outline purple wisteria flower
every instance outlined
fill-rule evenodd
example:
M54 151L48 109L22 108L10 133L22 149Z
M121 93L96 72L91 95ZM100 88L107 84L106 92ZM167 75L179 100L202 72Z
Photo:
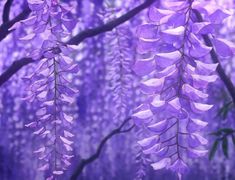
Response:
M73 156L72 139L74 135L71 131L71 125L74 121L73 117L64 111L63 107L75 102L74 96L79 92L69 86L71 81L68 76L68 73L76 73L79 71L78 67L69 56L73 50L74 46L67 45L61 40L69 35L75 24L71 18L70 20L70 9L66 6L61 4L56 0L50 0L46 1L38 0L28 0L29 6L32 12L28 19L21 21L24 26L29 28L29 34L19 39L22 41L32 42L32 51L27 55L37 61L38 61L37 67L33 73L23 78L32 82L28 89L29 95L24 99L30 102L38 102L40 105L36 113L37 119L34 121L27 124L26 127L30 127L34 129L33 133L43 139L43 144L38 143L38 149L33 152L38 155L40 162L38 170L41 171L48 171L53 173L47 179L55 179L57 175L63 174L70 164L70 160ZM36 47L33 45L36 40Z
M214 48L219 55L224 56L231 56L234 52L234 47L231 42L218 38L213 38L216 30L220 27L224 19L230 15L229 11L223 10L218 6L212 6L209 2L188 0L186 1L162 1L160 8L153 6L149 9L148 14L149 22L138 27L137 34L139 41L137 49L139 53L139 58L134 65L134 69L137 74L143 76L143 80L140 86L142 91L147 97L146 101L138 107L132 116L136 124L148 130L148 137L137 142L142 148L144 154L151 155L153 161L152 166L155 170L166 168L176 172L179 177L185 172L188 166L186 160L187 156L193 158L204 156L207 152L205 146L209 141L202 136L202 130L208 123L202 120L203 114L211 109L213 105L207 104L206 100L208 96L206 92L208 84L216 81L218 76L214 74L218 64L211 64L209 53ZM214 47L210 47L206 46L203 42L202 37L205 34L210 34L213 39ZM197 22L195 11L199 11L203 15L204 22Z

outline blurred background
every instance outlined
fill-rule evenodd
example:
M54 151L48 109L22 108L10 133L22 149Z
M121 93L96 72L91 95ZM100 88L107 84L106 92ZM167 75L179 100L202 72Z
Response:
M144 99L139 89L140 78L131 70L136 58L136 46L137 38L135 33L137 26L147 21L147 10L140 13L129 21L119 26L112 31L87 39L80 44L78 50L70 55L79 65L80 69L79 73L73 76L68 76L75 88L80 91L76 98L76 102L71 106L63 107L64 111L72 113L76 121L73 127L74 139L74 152L75 156L72 160L72 165L60 179L69 179L82 158L87 158L97 151L97 147L105 136L120 125ZM30 64L24 67L8 81L0 87L0 180L39 180L44 179L44 175L37 170L38 160L32 152L41 141L35 138L30 129L24 126L36 118L35 113L38 107L36 103L27 103L21 99L26 95L27 84L22 78L35 70L35 66ZM203 115L203 119L207 120L209 124L206 131L209 142L208 148L210 152L207 157L190 160L191 166L183 178L187 180L235 180L235 163L234 159L235 145L235 135L234 131L235 117L234 106L222 81L218 81L209 87L209 102L216 106L208 113ZM178 177L169 170L154 171L150 165L150 159L143 154L136 142L144 136L145 130L136 127L125 133L119 134L110 138L103 148L99 157L93 162L85 167L79 179L84 180L139 180L143 179L150 180L174 180ZM125 13L143 2L139 0L124 1L120 0L60 0L72 6L74 15L78 22L72 36L83 30L99 26ZM19 28L0 42L0 75L14 62L25 56L31 45L25 44L17 40L20 34L26 30ZM223 37L235 42L234 16L227 19L223 26L218 33ZM12 19L24 10L27 5L26 0L13 0L9 18ZM235 84L235 59L221 59L222 66ZM234 0L211 0L219 5L230 8L234 7ZM0 4L0 17L2 17L3 8L6 1L2 0ZM226 147L222 145L225 138L228 143ZM130 127L133 122L129 122L126 127ZM2 18L0 18L0 24L2 24Z

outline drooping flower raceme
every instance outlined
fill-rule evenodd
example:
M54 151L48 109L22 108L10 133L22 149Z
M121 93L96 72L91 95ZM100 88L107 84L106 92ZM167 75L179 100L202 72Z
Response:
M208 124L200 118L203 118L202 114L211 109L213 105L206 103L208 95L206 91L208 84L216 81L217 77L214 73L218 65L210 63L210 56L209 54L212 49L204 44L201 35L206 34L212 34L214 44L216 52L232 52L232 48L228 41L216 39L214 35L224 19L230 15L229 11L221 10L218 6L212 5L208 2L188 0L184 1L162 1L162 5L161 9L153 6L148 11L149 22L138 27L137 34L139 41L137 49L139 53L139 57L134 66L135 72L143 77L143 81L140 86L143 93L147 95L147 100L137 108L132 117L137 125L143 126L147 129L149 136L137 142L142 148L144 154L151 155L154 162L150 165L156 170L164 168L170 169L176 172L180 178L187 168L186 158L191 156L191 158L204 156L208 151L204 149L208 141L202 135L201 130ZM205 21L198 23L195 15L195 10L201 13ZM223 51L224 47L231 51Z
M70 164L70 160L73 156L72 154L73 148L70 146L74 143L71 139L74 135L70 132L73 121L73 117L65 112L64 111L63 107L74 102L73 96L79 92L69 87L70 81L68 77L68 73L74 73L78 72L78 68L76 64L73 64L73 60L67 55L70 55L73 48L70 46L63 43L60 39L67 37L74 26L72 20L68 18L70 13L68 8L60 4L55 0L47 1L40 1L28 0L29 7L31 8L32 12L28 19L21 21L21 23L28 27L30 31L26 36L21 38L22 41L30 42L33 44L36 42L36 49L32 44L32 50L28 55L38 62L37 67L33 73L24 79L32 81L32 83L28 89L30 93L25 99L32 103L33 102L38 103L39 107L36 113L37 119L34 121L27 124L26 126L34 129L33 133L42 139L42 143L38 143L38 148L33 152L38 155L40 162L38 170L51 172L53 173L46 178L50 179L55 179L57 175L61 175L67 168Z

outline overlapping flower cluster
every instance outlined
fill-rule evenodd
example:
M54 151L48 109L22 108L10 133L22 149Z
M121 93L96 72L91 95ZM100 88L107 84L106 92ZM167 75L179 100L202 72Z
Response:
M36 112L37 119L34 121L27 124L26 126L34 129L33 134L37 135L41 139L37 145L38 146L34 153L38 155L40 162L38 170L45 171L48 175L47 179L55 179L57 175L61 175L67 168L70 164L70 160L73 156L72 153L73 149L72 146L73 142L71 137L75 136L70 132L73 121L73 117L65 112L63 107L74 102L74 97L78 92L74 89L69 87L70 81L68 77L68 73L77 73L78 69L77 65L73 64L73 60L69 57L74 47L64 44L61 39L68 36L70 31L74 28L74 23L70 18L70 13L67 7L62 5L56 0L28 0L29 6L32 12L29 18L20 22L32 30L26 36L21 38L22 41L32 42L32 44L36 42L36 49L34 45L32 50L28 55L38 62L37 66L33 73L25 78L26 80L30 80L32 83L28 89L30 93L25 99L30 102L39 103L39 108Z
M137 35L139 39L138 47L139 57L134 66L135 72L143 77L143 81L141 84L141 90L147 97L145 103L141 104L133 115L135 123L146 128L149 135L138 142L142 148L144 154L151 155L154 162L150 165L156 170L164 168L170 169L176 172L180 178L187 168L186 158L191 156L191 158L204 156L207 152L204 147L207 143L207 139L202 136L202 130L208 123L202 120L204 113L211 109L213 105L205 103L208 96L206 92L208 84L216 81L217 77L214 73L218 64L211 64L210 51L214 48L219 55L229 55L233 53L233 47L231 43L223 39L215 38L214 34L221 25L224 19L230 15L230 12L222 9L209 1L195 1L191 0L181 1L168 1L161 1L161 8L153 6L148 11L149 22L140 26L137 30ZM213 39L214 47L211 47L205 45L201 36L205 34L210 34ZM197 22L197 18L195 14L195 10L202 14L204 22Z

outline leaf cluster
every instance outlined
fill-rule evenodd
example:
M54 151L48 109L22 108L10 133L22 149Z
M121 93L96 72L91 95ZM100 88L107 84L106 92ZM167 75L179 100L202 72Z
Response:
M212 135L216 137L216 139L213 144L209 154L209 160L212 160L214 158L215 154L219 147L220 145L221 147L224 155L227 159L229 157L228 153L229 147L229 138L231 138L234 145L235 147L235 129L229 128L222 128L217 131L210 133L210 135Z

